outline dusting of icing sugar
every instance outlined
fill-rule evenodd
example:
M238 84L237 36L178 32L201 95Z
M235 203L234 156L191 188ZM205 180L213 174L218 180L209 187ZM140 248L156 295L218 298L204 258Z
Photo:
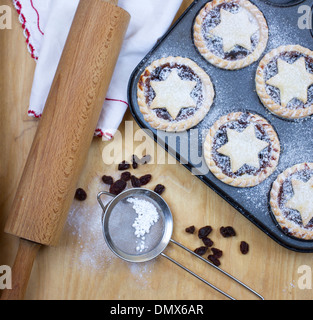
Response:
M282 45L287 45L294 44L299 40L297 34L296 36L295 27L292 21L288 15L280 15L282 14L277 15L275 11L267 10L264 14L268 22L269 31L269 35L267 51L269 51ZM288 32L282 32L282 25L284 30Z
M78 246L80 267L87 267L98 271L101 270L105 270L106 266L112 263L114 256L112 252L107 247L102 233L101 218L102 210L98 205L90 206L85 206L74 201L70 210L66 226L66 230L70 237L70 241Z
M135 281L143 290L145 286L148 289L150 289L149 285L151 280L152 273L154 268L155 260L153 260L143 263L129 263L129 267L131 272L134 276L135 277Z

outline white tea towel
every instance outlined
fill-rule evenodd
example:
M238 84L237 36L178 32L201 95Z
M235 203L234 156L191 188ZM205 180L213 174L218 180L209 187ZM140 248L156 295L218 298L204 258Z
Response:
M119 126L128 107L127 98L127 89L129 78L133 70L159 39L167 30L171 24L183 0L120 0L118 5L131 14L131 19L113 77L103 107L95 134L108 140L112 138ZM37 61L32 88L28 113L29 115L37 118L41 116L58 64L79 0L13 0L23 27L28 48L33 58Z

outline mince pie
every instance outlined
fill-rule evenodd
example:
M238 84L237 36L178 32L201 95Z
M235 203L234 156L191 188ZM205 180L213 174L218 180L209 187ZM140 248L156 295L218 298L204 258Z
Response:
M273 50L264 56L259 65L256 75L256 86L257 92L264 106L270 111L280 117L288 119L298 119L313 115L313 52L310 50L299 45L288 45L286 46L281 46Z
M313 194L313 163L301 163L289 168L279 175L273 184L270 196L270 203L271 209L277 221L284 232L288 235L307 240L313 240L313 208L312 204Z
M227 184L237 187L252 187L257 185L263 181L273 173L278 163L280 155L280 143L277 135L274 129L267 121L258 115L247 112L234 112L220 118L210 129L204 144L204 156L207 164L210 170L218 179Z
M137 89L138 104L146 122L152 127L156 129L172 132L179 132L184 131L198 124L206 115L210 109L214 99L214 89L209 75L194 62L188 58L178 57L167 57L155 61L145 69L140 78Z
M194 43L204 58L214 65L220 68L233 70L243 68L258 60L265 49L268 41L268 28L266 20L260 10L250 2L246 0L214 0L207 3L202 9L196 18L194 26Z

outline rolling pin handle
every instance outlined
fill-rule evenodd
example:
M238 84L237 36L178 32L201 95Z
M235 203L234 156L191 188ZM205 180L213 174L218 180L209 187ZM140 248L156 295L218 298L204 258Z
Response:
M39 250L41 245L24 239L20 239L17 253L14 264L12 270L12 289L5 289L2 293L0 300L23 300L26 292L28 283L31 273L34 261Z

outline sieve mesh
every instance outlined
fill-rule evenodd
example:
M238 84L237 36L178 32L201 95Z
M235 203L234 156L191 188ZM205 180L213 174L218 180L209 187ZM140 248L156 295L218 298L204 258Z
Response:
M116 248L128 255L136 256L149 253L159 245L163 237L165 227L164 216L163 212L157 202L146 196L137 195L124 198L117 203L112 210L109 217L108 222L107 230L112 243ZM140 237L135 236L135 229L133 225L138 215L134 208L132 203L128 202L129 199L135 199L148 201L153 204L158 213L158 221L151 225L149 232Z

